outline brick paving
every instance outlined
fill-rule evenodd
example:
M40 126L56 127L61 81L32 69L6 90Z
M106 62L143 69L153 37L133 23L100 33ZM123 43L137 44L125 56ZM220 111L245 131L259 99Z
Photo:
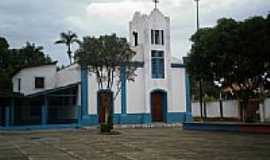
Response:
M99 135L96 129L82 130L72 130L52 131L15 133L4 133L0 134L0 160L89 160L146 160L251 160L270 160L270 135L231 133L217 133L190 131L184 131L180 128L141 128L139 129L116 129L121 133L118 135Z

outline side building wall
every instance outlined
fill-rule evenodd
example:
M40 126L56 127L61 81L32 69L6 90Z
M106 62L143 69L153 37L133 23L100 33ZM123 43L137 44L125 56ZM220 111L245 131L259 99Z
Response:
M23 95L27 95L55 88L56 82L55 75L56 77L56 65L52 64L54 65L46 65L38 67L27 68L23 69L13 76L12 80L13 86L13 92L19 92L25 94ZM40 89L36 89L35 86L35 78L38 77L44 77L44 88ZM20 91L18 90L19 88L18 79L20 79Z

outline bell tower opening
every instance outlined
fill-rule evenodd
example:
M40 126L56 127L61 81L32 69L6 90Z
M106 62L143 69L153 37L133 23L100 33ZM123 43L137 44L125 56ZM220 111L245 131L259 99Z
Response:
M133 34L134 42L134 46L138 46L138 32L135 32L134 30Z

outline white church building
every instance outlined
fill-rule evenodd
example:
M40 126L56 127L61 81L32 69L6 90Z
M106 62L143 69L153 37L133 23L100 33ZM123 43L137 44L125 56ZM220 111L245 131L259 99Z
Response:
M172 57L171 51L170 22L170 18L164 15L156 8L148 15L136 12L129 24L129 41L132 48L136 53L134 61L139 62L136 74L135 81L127 81L123 72L121 72L121 90L114 102L113 113L114 111L113 120L115 124L147 124L155 122L174 123L180 123L191 120L191 109L189 87L189 81L185 66L181 60ZM58 71L55 63L35 67L21 69L13 77L13 91L21 94L22 96L6 109L5 114L6 126L27 125L40 124L46 126L49 124L66 124L95 125L99 124L100 113L98 106L98 87L95 75L86 70L82 70L79 64L74 64Z

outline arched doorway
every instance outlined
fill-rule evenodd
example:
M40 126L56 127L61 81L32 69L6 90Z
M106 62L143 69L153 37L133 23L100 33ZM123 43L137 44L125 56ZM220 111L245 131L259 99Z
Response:
M155 122L166 122L167 106L167 93L165 91L161 90L156 90L152 92L151 93L151 111L152 121Z

